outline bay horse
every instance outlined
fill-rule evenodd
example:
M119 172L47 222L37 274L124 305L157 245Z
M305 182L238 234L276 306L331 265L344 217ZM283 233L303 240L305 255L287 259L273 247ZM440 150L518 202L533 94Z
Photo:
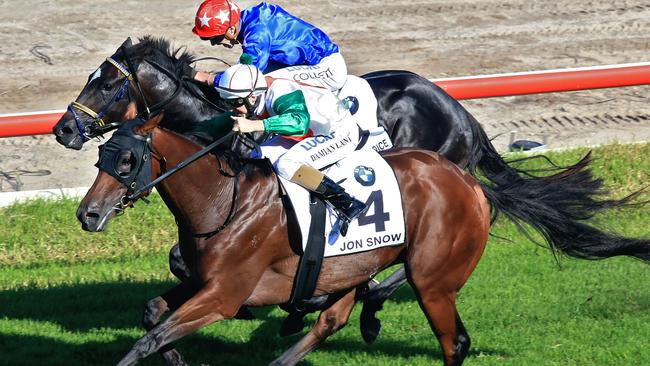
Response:
M607 206L607 202L582 205L582 201L591 200L601 186L598 180L582 187L559 186L557 182L549 183L551 178L539 178L504 161L494 148L478 122L461 105L433 83L415 74L404 71L380 71L364 75L378 99L378 121L389 133L394 144L399 147L412 147L435 151L482 180L484 186L495 192L518 190L526 192L525 203L539 207L545 214L545 220L561 224L564 217L576 213L589 215ZM127 119L149 112L165 111L161 125L171 130L192 136L201 134L202 121L218 116L225 109L214 89L187 82L186 71L195 58L189 53L171 47L167 40L145 37L137 45L128 40L105 62L92 74L76 101L88 109L91 113L78 113L71 107L53 129L58 141L69 148L80 148L85 140L114 128ZM370 344L379 334L380 323L375 314L390 295L407 280L402 267L381 283L363 294L363 309L361 315L361 329L364 340ZM150 301L146 306L144 322L147 329L154 326L164 311L174 308L172 292ZM191 270L183 260L177 245L170 252L170 269L182 281L189 278ZM284 335L294 333L302 329L303 312L291 311L280 332ZM535 226L535 219L524 208L505 211L513 218ZM572 200L552 189L567 189L582 200L571 208ZM180 227L179 242L187 236ZM521 201L511 202L514 208L521 207ZM535 227L543 232L551 229L544 227ZM92 114L102 114L101 120Z
M192 54L171 48L167 40L146 36L135 45L128 38L110 58L88 77L88 81L76 100L52 129L57 141L68 148L79 149L88 140L117 127L123 121L152 112L165 111L161 125L174 131L189 135L200 135L201 122L218 116L226 110L216 90L189 82L186 72L195 58ZM495 150L478 122L459 103L430 81L410 71L375 71L363 76L369 83L378 101L377 121L389 134L394 145L400 147L413 147L437 152L461 167L467 167L474 176L478 171L489 180L498 176L503 169L512 171ZM364 301L362 333L366 342L373 342L381 326L374 315L389 295L407 280L402 268L383 283L368 292L368 301ZM181 281L188 277L189 270L180 257L176 246L170 252L170 269ZM301 314L291 314L289 324L297 323L281 331L284 335L300 330ZM148 304L149 309L163 308L166 304Z
M516 180L506 187L490 188L436 153L402 147L382 154L395 173L402 191L402 202L405 209L406 240L404 244L356 254L325 259L315 295L332 295L332 301L326 304L313 329L271 365L293 365L346 323L352 308L356 287L366 282L371 274L395 263L404 263L408 279L442 349L445 365L461 365L469 352L470 339L455 305L457 294L476 266L486 246L493 209L516 220L530 223L553 249L577 257L594 259L626 254L650 262L650 240L626 238L602 231L583 222L599 210L625 206L633 195L621 200L593 200L594 190L599 191L602 182L592 177L588 169L589 156L563 171L528 185L516 176L502 178ZM130 365L208 324L233 317L242 306L263 306L287 303L299 257L292 252L288 239L287 223L277 181L268 161L240 158L226 147L207 155L156 185L157 190L187 236L180 244L182 254L192 270L192 279L177 286L183 301L168 319L152 328L117 365ZM133 120L120 127L100 151L100 170L94 183L80 204L77 215L85 231L102 231L116 212L131 204L131 181L147 182L201 149L201 145L182 135L157 127L162 119L159 115L147 121ZM540 196L565 208L560 212L540 203ZM226 222L216 236L205 236L200 233L213 232L220 222Z

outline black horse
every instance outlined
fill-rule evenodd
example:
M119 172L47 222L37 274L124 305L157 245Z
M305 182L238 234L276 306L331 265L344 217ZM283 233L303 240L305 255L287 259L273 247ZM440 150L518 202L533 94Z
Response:
M215 90L189 82L189 70L196 57L179 49L172 49L168 41L145 36L135 45L128 39L91 75L81 93L54 127L54 133L58 142L69 148L80 149L84 142L116 127L123 121L139 116L149 115L164 110L161 126L183 134L194 135L200 132L201 122L220 116L226 109ZM396 147L413 147L437 152L458 165L467 169L475 176L481 175L488 183L497 184L510 180L503 177L510 177L520 173L505 162L495 150L478 122L453 98L427 79L407 71L380 71L364 75L378 100L378 121L388 132ZM375 315L387 297L406 281L404 270L400 269L386 280L368 291L365 296L361 322L363 338L368 342L375 341L380 325ZM190 273L184 263L176 245L170 253L170 270L183 281ZM292 312L281 333L286 334L302 329L302 313ZM147 314L156 314L145 318L149 326L157 321L157 314L168 305L158 298L149 303ZM179 231L179 241L184 236Z
M79 150L86 140L116 127L129 113L144 114L147 108L152 112L164 109L165 115L161 126L184 134L192 132L198 123L221 114L226 109L213 89L186 82L189 65L195 61L194 56L179 49L172 50L167 40L145 37L134 46L129 38L109 59L118 63L104 62L96 72L89 76L88 82L76 100L52 129L58 142L67 147ZM458 165L484 169L488 165L481 158L488 154L492 160L494 151L480 125L459 103L430 81L416 74L406 71L378 71L361 76L370 84L378 102L378 122L389 134L396 147L414 147L437 152ZM130 73L132 79L130 83L124 72ZM104 120L117 122L106 124ZM95 115L100 114L101 122Z

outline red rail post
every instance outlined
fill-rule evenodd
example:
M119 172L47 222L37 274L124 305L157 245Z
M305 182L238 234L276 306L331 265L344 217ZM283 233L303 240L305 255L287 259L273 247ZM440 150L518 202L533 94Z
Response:
M650 62L626 64L568 69L541 71L441 79L431 80L457 100L468 99L568 91L629 86L650 84ZM8 137L51 133L54 125L65 111L49 111L45 112L0 115L0 137Z
M650 84L650 62L645 63L627 64L569 69L528 72L442 79L431 80L453 97L460 100L465 99L482 98L569 91L618 87Z
M18 114L0 115L0 137L10 137L31 135L46 134L51 133L54 125L61 117L65 111L44 111L46 112L23 113Z

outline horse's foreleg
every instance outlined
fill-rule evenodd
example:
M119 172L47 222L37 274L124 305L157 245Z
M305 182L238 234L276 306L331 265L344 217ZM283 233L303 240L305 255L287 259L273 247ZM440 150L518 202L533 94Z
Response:
M143 337L137 341L131 350L118 364L118 366L134 365L143 358L148 356L174 341L211 323L228 318L232 318L237 313L238 307L230 304L218 295L224 291L210 287L204 287L182 305L164 322L156 326L152 329Z
M177 309L197 292L199 288L193 281L185 280L165 293L151 300L146 304L143 316L143 325L146 330L150 330L158 324L162 316L168 311Z
M182 283L176 286L162 295L155 298L146 303L143 316L143 325L146 330L150 330L158 324L161 318L167 311L176 309L197 291L195 289L187 296L182 295L189 290L189 280L191 272L185 263L180 252L178 241L171 249L169 253L169 264L170 270Z
M304 318L308 313L307 311L301 312L292 310L283 321L280 328L279 333L280 337L286 337L297 333L303 330L305 325Z
M356 290L353 289L330 307L321 313L317 321L311 330L301 339L281 356L272 362L269 366L283 366L294 365L304 358L307 354L318 346L328 337L346 325L355 303L355 296Z
M145 308L143 316L143 325L146 330L149 331L155 327L160 321L160 319L169 309L166 302L161 295L148 302ZM157 351L164 360L166 365L171 366L183 366L187 365L180 353L176 350L172 344L170 344Z
M197 289L191 286L189 281L191 274L189 267L186 264L181 255L179 243L178 242L170 249L169 256L169 266L171 273L175 275L181 282L181 283L162 295L150 300L145 306L143 317L143 326L148 331L154 328L159 323L161 318L166 312L175 310L194 294ZM178 351L170 344L157 351L163 358L167 366L182 366L187 365Z
M169 255L169 267L171 272L182 282L188 281L191 276L191 271L183 259L182 255L181 255L179 243L176 243L171 249ZM247 307L242 307L235 317L236 319L245 320L251 320L256 318ZM161 300L168 302L163 294ZM157 298L150 301L150 303L158 299ZM174 309L181 305L180 305L170 308ZM161 305L153 305L157 307Z
M363 304L362 311L360 317L360 328L362 336L365 342L369 344L373 343L379 335L381 328L380 320L376 316L376 312L383 308L383 303L400 287L407 281L406 275L404 267L401 267L382 282L371 288L362 296Z
M196 293L199 287L191 285L191 281L186 281L176 286L166 293L151 300L146 305L143 316L143 326L148 331L154 328L160 321L163 314L170 310L175 310ZM158 350L168 366L182 366L186 364L179 352L175 350L172 343Z
M180 246L178 242L170 249L169 255L169 266L171 273L175 276L182 282L187 281L191 277L191 273L190 269L185 262L181 254L180 250Z

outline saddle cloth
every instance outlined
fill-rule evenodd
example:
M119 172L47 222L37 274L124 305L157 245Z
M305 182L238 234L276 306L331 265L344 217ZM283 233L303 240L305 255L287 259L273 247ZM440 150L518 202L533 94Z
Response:
M383 158L373 149L356 151L346 158L334 164L323 172L334 181L340 184L349 194L365 203L369 206L368 210L358 218L350 223L346 237L341 236L339 230L340 223L333 208L327 204L325 231L326 243L324 256L328 257L349 254L366 251L386 246L403 244L405 240L405 229L402 202L398 184L393 171ZM303 241L302 245L305 249L311 222L311 216L309 208L309 192L298 185L287 180L280 178L291 200L298 219ZM268 158L272 158L264 153L264 145L261 152Z

